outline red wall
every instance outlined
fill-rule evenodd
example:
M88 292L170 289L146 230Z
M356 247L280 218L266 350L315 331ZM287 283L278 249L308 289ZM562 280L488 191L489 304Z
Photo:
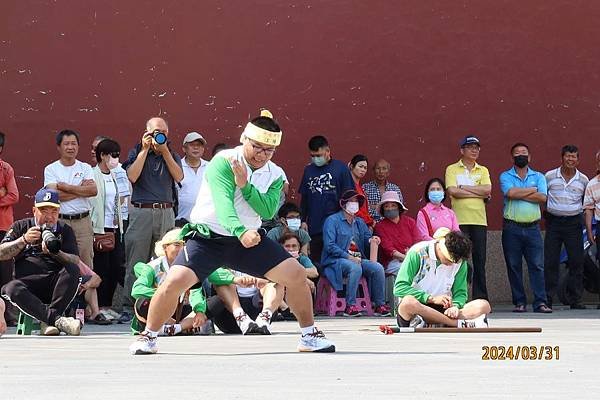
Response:
M443 167L457 159L459 138L468 133L482 138L481 162L489 167L495 184L495 197L488 210L495 227L499 226L501 199L497 183L498 174L510 164L509 145L518 140L531 144L535 167L544 171L560 163L560 147L568 141L580 145L583 171L593 175L593 155L600 146L596 129L600 114L600 2L546 0L542 1L272 1L92 1L3 1L0 13L0 129L9 135L3 158L14 164L23 198L17 209L18 217L31 208L31 196L42 183L43 167L55 158L54 133L68 127L82 133L81 159L88 161L90 140L99 133L116 137L127 150L138 140L148 116L166 116L177 143L189 129L203 132L211 144L221 141L236 143L243 124L262 107L270 108L284 129L283 145L273 159L286 168L295 188L307 159L306 142L316 132L329 136L335 158L346 160L360 151L374 160L383 156L393 164L392 179L402 187L413 215L425 180L443 174Z

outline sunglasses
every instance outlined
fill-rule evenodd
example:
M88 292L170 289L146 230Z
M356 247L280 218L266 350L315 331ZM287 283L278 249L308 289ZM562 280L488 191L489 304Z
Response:
M111 154L110 152L110 156L113 158L119 158L120 154L119 152L112 152Z

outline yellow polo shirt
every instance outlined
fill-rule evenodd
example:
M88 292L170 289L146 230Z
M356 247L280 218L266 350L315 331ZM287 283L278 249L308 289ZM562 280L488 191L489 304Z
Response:
M473 169L469 171L460 159L458 162L450 165L446 168L445 177L446 187L457 187L460 185L490 185L491 183L489 172L487 168L476 163ZM457 198L451 197L452 208L456 215L459 224L463 225L480 225L487 226L487 222L485 204L483 199L473 198Z

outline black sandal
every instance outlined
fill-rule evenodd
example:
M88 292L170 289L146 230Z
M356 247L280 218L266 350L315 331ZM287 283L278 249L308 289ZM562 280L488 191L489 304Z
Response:
M86 320L86 323L97 325L111 325L113 321L108 320L102 313L98 313L95 318Z

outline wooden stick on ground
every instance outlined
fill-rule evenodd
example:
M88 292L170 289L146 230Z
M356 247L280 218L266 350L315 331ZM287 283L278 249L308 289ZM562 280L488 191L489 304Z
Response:
M429 328L412 328L408 327L404 328L400 328L395 326L381 325L379 329L383 334L404 333L537 333L542 332L542 328L536 327L499 327L477 328L455 328L451 327Z

